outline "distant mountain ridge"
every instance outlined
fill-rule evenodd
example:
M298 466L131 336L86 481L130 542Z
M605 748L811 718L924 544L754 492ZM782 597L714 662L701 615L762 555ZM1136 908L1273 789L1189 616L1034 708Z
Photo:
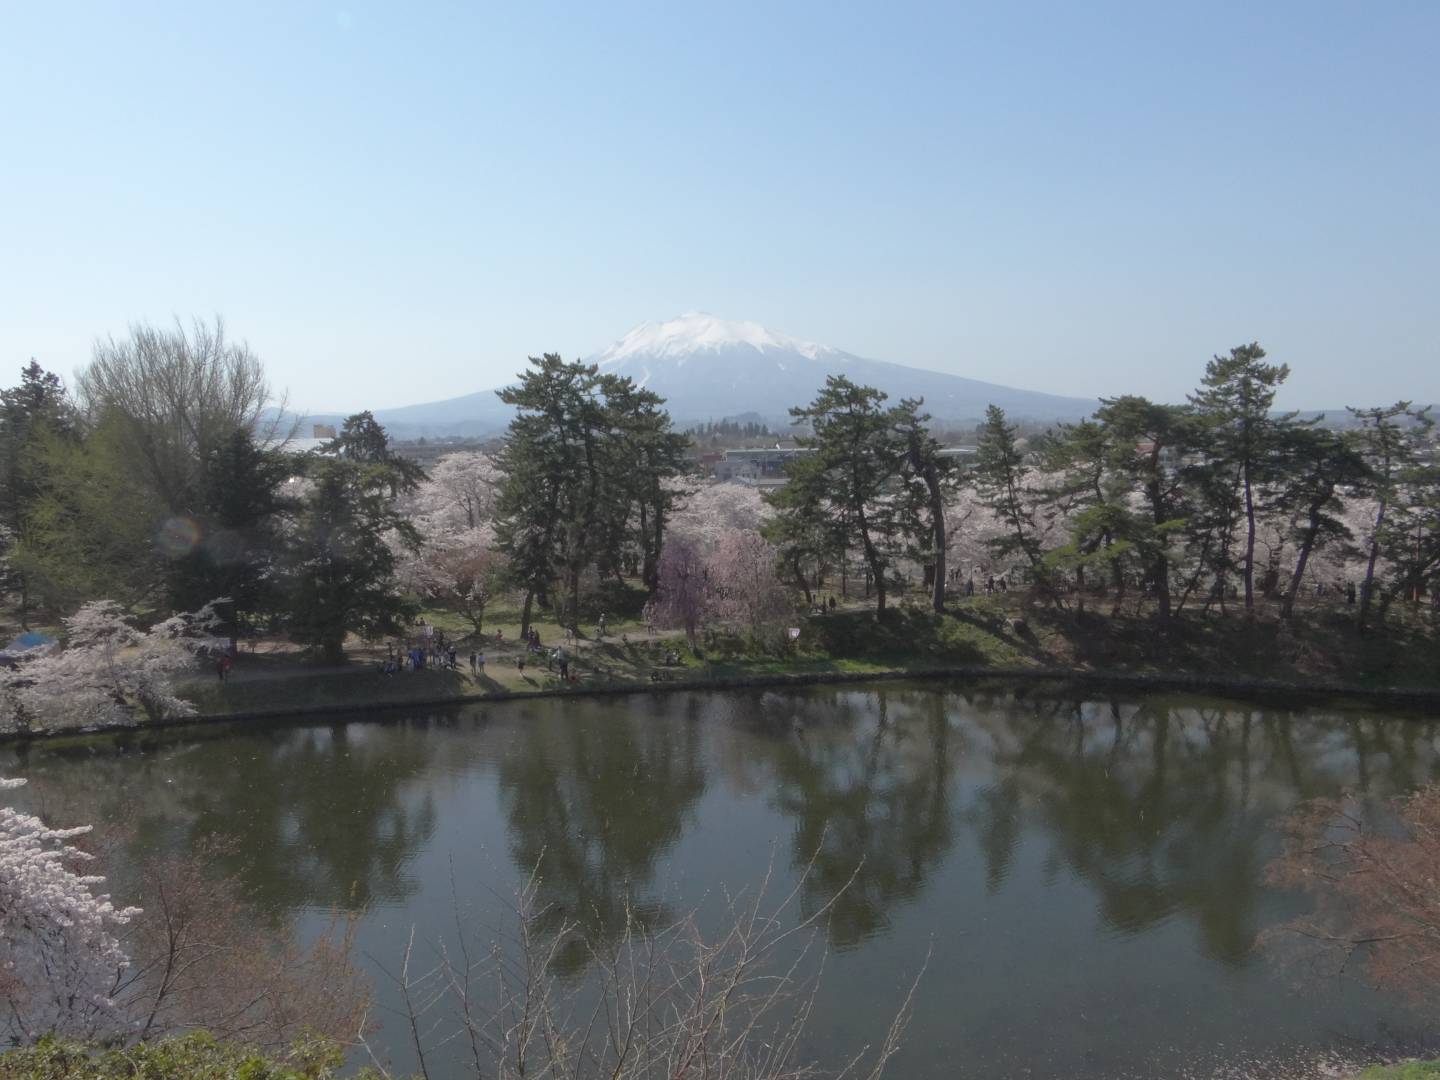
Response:
M586 358L605 372L628 376L664 397L677 428L752 412L779 429L789 425L788 408L811 402L829 374L844 374L856 382L877 387L894 400L923 397L926 410L939 421L958 425L979 421L989 403L1001 406L1011 418L1038 421L1076 420L1092 413L1096 400L1051 395L861 357L832 347L791 337L750 322L728 320L693 311L668 321L641 323L609 348ZM491 389L431 403L371 411L395 438L492 435L504 429L513 413ZM308 417L316 423L336 422L335 414Z

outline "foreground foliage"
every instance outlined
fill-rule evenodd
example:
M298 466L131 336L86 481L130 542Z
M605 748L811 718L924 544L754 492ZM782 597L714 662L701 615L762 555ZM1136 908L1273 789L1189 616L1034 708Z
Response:
M202 1031L179 1037L108 1050L47 1038L28 1048L15 1050L0 1056L0 1080L331 1080L344 1063L338 1046L319 1038L299 1043L279 1056L268 1056L243 1046L222 1042ZM379 1076L368 1069L356 1074L356 1080Z
M0 807L0 1000L4 1001L6 1020L0 1030L20 1041L48 1032L84 1036L115 1023L115 1004L111 996L118 975L129 963L118 936L139 910L115 908L108 895L94 891L104 878L80 873L73 867L91 858L68 842L90 831L88 827L53 829L36 816ZM0 790L14 789L26 781L0 778Z
M1433 1005L1435 987L1440 984L1440 894L1435 887L1440 874L1440 785L1432 785L1387 805L1366 806L1354 798L1312 801L1288 819L1286 849L1270 868L1270 883L1310 892L1316 903L1313 911L1286 924L1275 936L1295 944L1308 959L1337 974L1357 968L1376 986L1408 994L1420 1005Z
M1370 1067L1359 1074L1358 1080L1433 1080L1440 1077L1440 1061L1413 1061L1394 1065Z

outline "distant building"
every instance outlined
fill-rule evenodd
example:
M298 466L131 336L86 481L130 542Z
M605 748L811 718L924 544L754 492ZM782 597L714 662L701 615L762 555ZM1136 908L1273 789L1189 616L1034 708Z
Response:
M797 457L815 452L810 448L776 446L772 448L726 450L723 459L715 463L714 470L717 479L744 482L753 482L763 480L785 480L787 464Z
M323 424L315 423L312 428L312 437L316 439L333 439L337 437L336 427L331 424Z
M717 480L742 483L768 490L783 485L788 478L787 465L800 456L816 452L811 448L793 446L772 448L726 450L722 459L713 464L713 473ZM954 447L940 449L940 456L956 460L961 468L973 467L977 451L975 447Z
M978 448L974 446L944 447L938 453L943 458L953 459L962 468L971 468L975 465Z

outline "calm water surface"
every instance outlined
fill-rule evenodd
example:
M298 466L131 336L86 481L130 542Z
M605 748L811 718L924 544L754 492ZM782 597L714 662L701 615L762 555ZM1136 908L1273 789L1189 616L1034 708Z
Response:
M127 798L142 807L136 844L181 850L214 833L237 841L228 865L267 907L312 927L336 907L363 912L361 948L376 961L394 963L409 927L443 928L452 920L452 875L469 917L498 925L524 871L542 865L541 899L605 936L621 928L627 901L657 917L709 906L721 891L752 888L773 863L780 892L816 857L801 886L802 909L816 911L848 882L824 925L830 951L808 1046L827 1065L882 1035L903 992L933 949L904 1050L890 1076L913 1078L1201 1075L1258 1062L1260 1072L1317 1051L1422 1043L1429 1029L1402 1005L1345 982L1306 988L1256 944L1257 933L1296 912L1302 900L1265 888L1262 869L1276 848L1275 819L1301 799L1353 787L1376 799L1440 778L1436 721L1353 709L1286 711L1190 697L1158 696L1095 700L1001 690L889 684L880 687L690 694L591 701L540 701L307 726L215 727L0 750L0 774L29 776L26 799L104 822ZM583 978L584 949L561 955L567 973Z

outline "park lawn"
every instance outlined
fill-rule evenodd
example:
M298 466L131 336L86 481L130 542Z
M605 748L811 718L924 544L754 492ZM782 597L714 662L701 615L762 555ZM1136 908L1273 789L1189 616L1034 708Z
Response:
M479 696L688 683L732 684L750 678L876 674L943 669L1049 670L1136 675L1195 675L1307 685L1319 682L1365 687L1433 687L1440 664L1440 646L1424 619L1393 619L1384 631L1358 638L1342 609L1305 612L1289 627L1264 610L1249 618L1234 610L1225 615L1190 612L1161 629L1150 614L1079 613L1028 606L1013 594L969 598L942 617L917 606L894 607L881 619L855 603L821 615L797 617L798 641L761 648L737 635L708 634L695 651L675 633L650 636L639 619L608 621L604 639L593 625L580 627L581 641L565 646L574 680L563 684L542 655L526 654L519 643L519 611L497 606L483 639L471 641L468 624L443 610L423 613L455 646L460 670L383 675L378 666L385 650L355 646L355 660L344 668L315 668L293 650L241 655L233 682L197 679L183 691L202 715L295 711L365 705L456 700ZM558 621L535 621L546 651L564 640ZM471 677L467 657L473 648L487 656L484 677ZM523 674L515 661L527 657Z
M1373 1066L1361 1072L1354 1080L1440 1080L1440 1060L1424 1061L1419 1060L1386 1066Z
M385 650L356 648L356 659L344 667L317 667L296 650L270 650L254 654L242 652L229 682L197 677L182 689L201 715L214 716L457 700L479 696L688 683L730 683L756 677L878 674L950 666L1012 667L1035 663L1015 644L964 618L937 618L925 612L898 611L879 624L867 610L844 610L800 621L803 635L795 645L758 650L739 636L713 636L695 651L679 635L649 637L643 624L631 619L609 627L603 640L592 636L566 648L573 680L564 684L543 655L530 654L519 645L519 624L497 619L479 642L460 637L462 626L440 612L425 612L425 620L443 631L456 648L458 669L385 674L379 667ZM563 642L563 631L555 622L536 622L545 650ZM483 676L472 676L467 662L473 648L487 657ZM523 673L516 661L525 656Z

